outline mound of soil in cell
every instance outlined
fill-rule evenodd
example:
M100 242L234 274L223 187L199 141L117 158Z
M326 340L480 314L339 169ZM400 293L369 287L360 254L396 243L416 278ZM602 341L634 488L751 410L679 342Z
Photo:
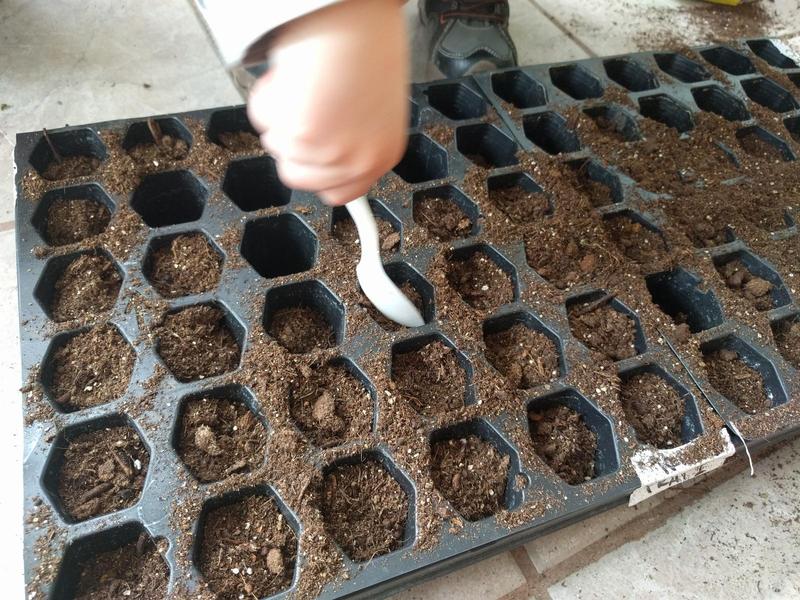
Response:
M590 278L599 268L601 260L597 245L589 236L583 236L562 225L556 229L545 225L529 234L525 239L526 261L542 277L561 290Z
M800 318L796 317L792 319L783 320L774 326L774 336L779 350L784 359L796 368L800 369Z
M491 258L481 251L473 252L466 260L451 260L448 266L447 277L449 283L459 294L465 302L474 308L479 309L495 308L514 300L514 291L512 281L508 274L495 263Z
M149 464L149 455L137 433L131 427L117 426L81 434L70 440L64 452L63 462L58 475L58 494L65 512L78 522L95 516L112 512L131 506L137 501L142 491Z
M362 562L392 551L402 546L408 514L408 498L398 482L378 462L369 460L362 463L336 467L326 475L323 484L321 511L326 529L351 559Z
M233 131L231 132L223 132L219 133L218 137L220 145L232 152L239 152L256 153L264 151L257 135L249 131Z
M152 142L148 143L139 144L131 148L128 153L135 162L142 164L148 164L155 163L166 160L182 160L189 154L189 145L184 140L167 135L163 135L158 144Z
M511 221L520 224L529 223L541 219L550 212L550 203L546 195L541 192L532 192L516 186L497 189L489 192L489 199L508 216Z
M54 181L55 180L71 179L91 175L99 167L101 162L98 158L90 156L68 156L58 160L52 160L42 174L43 179Z
M323 349L332 347L336 345L336 338L334 330L322 314L308 307L291 307L278 310L274 315L268 333L282 346L294 354L304 354L316 349Z
M103 254L81 254L67 266L55 283L51 311L53 320L60 322L94 316L112 309L122 284L122 278L111 260Z
M685 411L685 402L671 385L661 377L653 373L641 373L634 376L624 382L620 389L620 399L627 419L634 429L640 441L650 444L658 448L670 448L680 446L682 439L682 421Z
M517 323L506 330L484 335L486 349L485 356L494 367L507 378L513 387L525 389L546 383L558 377L559 372L558 355L555 345L547 336L526 326L522 323Z
M435 486L462 516L469 521L476 521L490 516L500 510L503 506L510 462L510 457L502 453L492 444L475 435L470 435L464 438L444 440L431 444L431 474Z
M415 222L426 229L432 236L440 241L445 242L467 237L472 229L472 222L454 200L447 198L428 197L414 202L413 209L413 217Z
M241 500L212 510L207 514L203 528L199 556L199 568L204 580L220 600L238 600L242 598L263 598L274 595L290 586L294 575L297 550L297 538L271 497L260 495L249 495Z
M399 331L403 326L389 319L379 312L367 297L362 292L359 305L365 308L373 320L381 326L384 330L392 332ZM397 286L411 301L421 314L423 310L423 298L417 290L408 280Z
M751 133L740 138L739 143L746 153L756 158L774 162L779 162L783 160L783 155L779 149L754 133Z
M770 408L771 402L766 393L762 376L759 372L747 365L734 350L722 349L703 356L709 381L716 390L746 413L753 414Z
M359 239L357 230L354 222L348 217L337 220L333 226L332 233L333 237L342 245L349 248L357 248L359 245ZM382 252L393 252L399 249L401 239L400 234L396 231L388 221L376 217L379 232L380 248Z
M609 306L608 301L601 304L594 301L570 306L568 312L570 328L573 335L591 349L606 356L609 360L616 361L635 356L635 336L636 330L634 321L624 314Z
M605 219L604 226L610 239L614 241L623 254L632 261L646 267L653 267L658 266L659 262L665 260L667 248L665 241L662 236L641 224L627 217L622 216Z
M218 481L236 473L247 472L261 465L264 461L267 439L267 434L263 425L248 407L240 401L216 398L197 398L187 402L180 422L178 436L178 454L195 477L202 482Z
M595 470L595 457L597 449L597 436L585 424L580 414L563 405L548 407L544 411L531 410L528 414L531 437L535 451L556 474L569 484L576 485L593 478Z
M171 298L206 292L215 288L218 284L222 268L222 258L210 245L207 239L201 234L184 234L174 238L167 244L154 251L151 255L148 276L156 290L165 297Z
M55 200L48 209L46 218L45 233L46 242L54 247L78 242L99 234L106 230L111 218L110 210L102 203L85 198Z
M395 354L392 359L392 379L400 396L418 412L424 415L433 415L451 411L464 406L466 382L466 376L452 349L440 341L435 340L416 350L400 354Z
M740 260L736 259L717 266L717 270L729 288L747 300L759 311L767 311L774 307L771 293L773 286L769 281L753 275Z

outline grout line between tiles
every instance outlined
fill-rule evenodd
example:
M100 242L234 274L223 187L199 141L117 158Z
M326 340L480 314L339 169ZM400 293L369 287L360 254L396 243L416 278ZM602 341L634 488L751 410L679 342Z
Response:
M554 25L572 41L591 57L597 57L598 55L573 32L564 25L557 19L540 5L536 0L529 0L530 3L537 9Z

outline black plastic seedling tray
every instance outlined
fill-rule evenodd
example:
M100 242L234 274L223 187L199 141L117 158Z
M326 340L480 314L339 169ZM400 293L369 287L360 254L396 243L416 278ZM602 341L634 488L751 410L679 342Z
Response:
M174 550L180 533L171 514L185 492L186 471L174 449L174 431L183 399L202 392L221 393L213 379L182 383L168 374L154 390L145 388L161 359L124 298L157 298L145 274L150 252L181 232L199 232L216 241L234 224L241 239L238 264L226 255L219 286L206 294L168 300L170 310L209 302L223 308L230 328L246 353L249 334L266 323L250 309L249 297L265 298L266 315L301 298L315 305L335 327L339 355L371 386L358 365L366 353L411 350L435 338L458 349L457 327L436 313L436 292L424 275L438 248L401 249L388 260L393 278L410 280L423 295L426 326L375 340L369 331L353 331L346 327L351 310L335 293L339 282L305 278L302 273L317 263L322 243L336 243L313 230L322 222L328 228L343 214L323 206L311 195L274 186L269 209L247 191L248 178L263 175L266 163L236 156L224 181L208 181L184 169L152 174L128 197L112 195L89 176L61 185L53 183L41 197L28 197L23 179L32 169L41 173L54 158L41 131L17 135L16 210L23 383L41 385L53 416L26 424L24 466L26 525L25 548L26 581L37 597L68 598L74 594L80 562L100 551L137 540L141 533L168 540L164 557L169 566L171 592L188 593L203 580L195 564L178 561ZM468 78L415 85L412 92L412 118L408 152L394 172L407 186L385 187L372 203L377 213L404 233L414 227L411 198L445 193L461 205L474 224L469 238L452 243L455 252L468 254L476 244L490 245L482 237L478 206L458 187L471 164L465 155L480 154L492 165L485 179L489 189L515 184L547 189L547 184L521 172L516 152L561 154L565 161L581 161L589 177L609 187L614 202L597 210L606 215L624 214L655 230L664 216L642 211L628 199L649 196L637 183L591 155L559 112L573 107L605 115L633 140L643 117L662 120L684 132L692 129L692 114L708 109L736 119L794 160L792 148L749 117L747 101L776 104L789 133L798 138L800 90L778 90L757 69L753 53L797 80L800 69L769 40L753 40L730 45L701 48L691 54L651 53L503 70ZM551 385L530 391L529 405L565 404L579 412L598 437L595 478L577 487L524 463L507 429L527 427L525 405L516 412L429 428L430 441L475 433L511 457L504 507L513 513L536 501L542 508L533 518L510 528L492 517L468 523L456 534L445 526L437 547L426 551L415 549L418 484L385 443L343 459L345 463L373 458L385 467L408 495L409 515L403 547L363 564L344 559L350 578L333 581L322 590L322 598L376 597L457 568L625 502L644 484L630 464L637 450L627 443L631 428L609 417L594 399L565 385L575 357L591 364L589 352L570 335L565 306L558 307L559 319L538 316L522 300L528 280L541 280L527 263L522 243L492 245L487 251L513 279L514 301L495 311L484 327L499 330L520 319L549 337L559 349L559 379ZM56 331L47 310L53 282L77 251L57 249L38 259L35 248L45 246L43 218L51 201L86 196L114 210L129 203L149 227L147 238L122 262L106 247L123 277L123 290L108 319L137 351L132 379L122 398L84 410L66 412L48 392L53 351L85 327ZM129 508L77 523L67 517L59 503L54 481L65 446L77 433L123 423L136 430L150 453L149 471L142 495ZM650 291L686 311L704 349L731 348L761 373L775 406L798 400L797 372L755 332L726 317L713 296L692 272L679 269L647 278ZM644 335L636 314L615 298L611 306L637 322L636 357L617 364L622 379L643 370L662 374L686 399L683 442L718 435L707 426L705 401L663 345ZM102 161L109 155L99 131L118 131L126 149L147 136L146 120L137 118L49 131L61 155L91 155ZM709 250L717 264L737 256L755 273L773 283L775 306L767 315L774 324L799 313L796 300L775 269L732 235L728 243ZM291 502L267 481L251 481L240 490L215 494L212 487L194 526L197 535L207 510L253 491L271 495L300 540L293 585L279 597L293 593L303 568L306 531ZM186 120L204 121L206 135L215 143L221 132L249 129L242 107L229 107L158 117L162 132L191 142ZM458 358L467 373L466 405L480 401L470 380L473 366L485 358L459 349ZM800 426L798 419L749 442L755 448L795 434ZM629 95L639 112L600 98L610 85ZM272 428L254 393L237 387L234 393ZM744 414L706 386L726 419L739 420ZM603 292L577 286L565 303L594 300ZM152 393L150 408L134 415L126 414L127 403ZM430 137L433 125L456 130L451 143L443 145ZM43 504L52 510L51 528L38 527L29 515L41 514ZM42 575L45 552L64 552L52 566L56 577ZM798 235L789 215L786 229L774 235L779 239ZM331 467L320 453L310 458L322 471ZM175 195L169 207L158 201L165 192ZM729 444L718 455L733 452Z

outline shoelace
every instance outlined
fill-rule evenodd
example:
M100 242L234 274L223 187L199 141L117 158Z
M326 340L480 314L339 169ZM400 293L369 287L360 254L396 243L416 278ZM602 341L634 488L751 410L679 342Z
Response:
M509 0L461 0L454 3L456 7L452 10L441 12L439 16L440 23L457 18L470 18L488 21L505 22L507 17L503 15L496 14L495 8L500 5L507 5Z

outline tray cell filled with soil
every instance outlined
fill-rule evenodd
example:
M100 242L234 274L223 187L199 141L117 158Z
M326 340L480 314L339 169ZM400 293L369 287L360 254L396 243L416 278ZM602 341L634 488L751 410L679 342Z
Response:
M624 211L605 216L603 222L608 238L613 241L622 254L630 260L640 265L646 270L662 264L667 261L668 246L661 230L633 211Z
M552 155L576 152L581 149L581 144L576 133L569 127L565 118L560 114L553 112L545 112L526 115L523 119L523 129L526 137L543 150Z
M624 202L624 194L622 184L619 176L596 160L588 159L580 159L567 163L573 169L577 189L585 194L595 208Z
M528 173L521 172L493 176L487 182L489 197L490 201L506 214L513 223L524 224L539 220L553 212L553 205L552 200L534 180Z
M88 176L95 172L103 161L109 156L105 145L95 131L89 128L82 127L51 133L43 131L32 152L29 159L30 164L45 180L54 181L68 180Z
M435 294L433 286L414 267L404 262L395 262L383 265L388 276L411 301L420 312L425 323L433 321L435 317ZM372 319L383 329L390 332L400 331L403 326L389 319L377 310L368 298L363 293L359 304L366 309Z
M740 145L744 152L753 157L771 162L791 162L796 160L796 155L788 144L769 130L757 125L740 128L736 133L736 137Z
M400 250L402 241L402 223L383 203L370 198L369 203L377 222L379 234L379 245L382 253L392 253ZM331 226L331 233L335 240L344 247L353 250L359 249L360 242L355 224L345 207L334 207L332 211Z
M207 133L209 140L233 153L256 154L264 152L257 134L248 118L244 107L237 107L228 109L216 110L210 115Z
M242 239L240 250L242 256L260 276L269 279L303 272L312 268L316 262L318 251L318 239L313 230L299 217L293 214L283 214L275 216L263 218L247 222Z
M143 266L143 273L159 294L167 298L174 298L208 292L217 287L222 271L223 255L218 247L203 232L191 232L159 237L151 241L148 247Z
M477 207L465 194L455 187L447 185L438 187L415 193L413 199L413 218L415 223L426 230L435 240L446 242L468 237L476 232L477 226L476 222L479 214Z
M776 321L771 324L773 335L779 351L785 360L797 369L800 369L800 314L794 314L790 316Z
M421 183L440 179L447 177L449 169L447 152L439 145L424 134L417 133L409 135L406 151L400 162L394 168L394 172L404 181L411 184Z
M469 306L476 309L487 310L512 302L518 297L518 286L516 270L511 262L495 249L485 244L456 249L449 254L446 276L449 284Z
M343 303L325 284L317 280L310 280L273 288L267 292L263 320L264 330L284 348L293 354L304 354L314 351L333 347L340 343L344 337L345 319L345 312Z
M715 292L708 288L698 276L681 267L649 275L644 279L652 300L664 313L671 317L676 326L676 333L681 336L681 342L688 338L689 334L700 332L722 324L724 316Z
M509 166L519 163L516 156L517 148L516 143L494 125L484 123L459 127L456 131L456 144L460 153L477 166L486 169Z
M791 299L779 275L770 267L753 254L747 251L738 251L730 254L716 256L714 260L715 267L720 277L728 288L751 305L758 311L767 311L790 303Z
M617 361L635 356L646 350L644 337L638 317L616 298L602 291L597 291L567 300L567 310L570 329L573 336L592 350L612 361Z
M255 211L272 207L284 206L290 202L291 191L283 185L278 176L276 163L271 157L263 156L240 159L229 163L222 185L223 191L238 208L245 212Z
M142 165L162 166L165 161L181 161L188 156L193 140L190 132L180 120L170 117L162 118L136 122L129 127L122 142L122 147L134 161Z
M625 109L615 104L593 106L583 110L584 114L593 120L595 126L601 135L615 139L628 142L632 142L640 140L642 136L640 129L635 117Z
M540 82L521 70L510 70L493 74L491 78L492 89L497 96L519 109L533 108L545 105L547 101L547 93L545 88Z
M430 106L449 119L454 120L465 120L483 117L488 107L480 94L473 90L465 83L446 83L430 85L425 91Z
M202 216L209 192L207 187L192 173L186 170L181 170L153 174L145 178L135 191L131 200L131 206L142 218L149 227L156 228L196 221Z
M39 202L32 218L33 223L42 238L48 245L56 247L80 242L98 235L106 231L115 207L114 203L102 187L94 183L58 188L46 193Z
M654 89L660 85L655 74L638 61L627 58L606 59L603 63L604 68L608 77L631 92L642 92Z
M554 86L571 97L577 100L584 100L592 98L600 98L604 92L603 86L599 79L594 74L584 67L578 64L570 64L562 66L552 67L549 70L550 78Z

